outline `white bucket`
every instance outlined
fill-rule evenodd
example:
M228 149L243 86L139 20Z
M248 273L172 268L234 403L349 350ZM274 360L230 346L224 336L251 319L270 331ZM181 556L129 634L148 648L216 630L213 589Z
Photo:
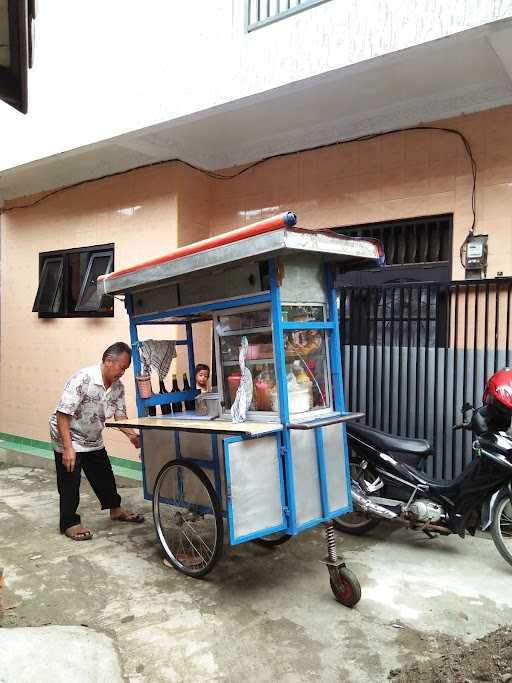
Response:
M306 388L288 392L288 397L289 413L300 413L309 411L311 408L311 392ZM272 411L279 412L279 403L277 397L277 393L271 393L272 407Z

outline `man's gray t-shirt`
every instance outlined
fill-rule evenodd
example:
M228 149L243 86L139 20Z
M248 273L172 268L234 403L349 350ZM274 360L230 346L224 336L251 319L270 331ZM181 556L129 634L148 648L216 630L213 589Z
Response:
M118 379L108 389L104 387L100 364L80 370L69 379L55 411L50 418L50 434L54 450L58 452L64 452L63 442L57 427L57 411L71 416L70 425L71 436L74 449L78 452L84 452L96 450L103 448L102 432L107 419L118 418L126 415L125 393L123 384Z

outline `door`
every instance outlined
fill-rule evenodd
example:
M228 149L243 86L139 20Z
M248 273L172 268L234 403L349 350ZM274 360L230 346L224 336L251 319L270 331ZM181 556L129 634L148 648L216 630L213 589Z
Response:
M227 509L230 545L236 544L286 529L287 523L285 512L285 494L281 453L281 434L278 433L255 439L245 439L241 437L230 437L224 440L224 452L227 494Z

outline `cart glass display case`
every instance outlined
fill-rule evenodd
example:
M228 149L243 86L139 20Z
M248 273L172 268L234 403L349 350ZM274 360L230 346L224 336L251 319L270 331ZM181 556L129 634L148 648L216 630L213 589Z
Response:
M214 318L216 346L216 357L221 396L225 412L229 411L235 399L241 376L239 362L240 342L245 335L248 341L248 348L245 363L253 378L253 394L248 417L257 419L263 412L270 419L279 417L279 388L276 379L274 344L271 322L271 309L267 306L220 313ZM333 411L326 331L318 328L300 328L284 331L284 345L286 364L286 382L289 410L294 419L305 419L316 414L328 413ZM284 305L282 319L289 323L323 323L326 318L325 305Z
M332 412L332 399L329 378L326 331L317 329L300 329L285 331L284 336L289 411L291 415L303 415L312 417L311 412Z
M282 307L282 318L284 322L325 322L326 318L325 306L316 304L284 304Z
M294 419L311 419L333 411L333 402L330 375L327 331L315 325L327 322L326 305L315 303L310 304L282 304L282 321L292 328L284 331L284 347L285 353L289 411Z
M265 306L220 313L214 317L216 352L221 398L225 411L229 411L234 401L241 377L239 359L241 341L244 336L248 339L247 355L245 362L253 379L253 396L249 409L250 413L259 414L264 413L277 415L279 410L277 392L273 339L270 306Z

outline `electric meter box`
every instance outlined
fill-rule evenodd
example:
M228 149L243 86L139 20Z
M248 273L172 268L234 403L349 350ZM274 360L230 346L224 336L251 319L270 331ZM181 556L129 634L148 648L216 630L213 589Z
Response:
M469 238L466 243L466 251L465 266L466 270L474 271L477 270L482 271L486 269L487 265L487 249L488 235L476 235Z

